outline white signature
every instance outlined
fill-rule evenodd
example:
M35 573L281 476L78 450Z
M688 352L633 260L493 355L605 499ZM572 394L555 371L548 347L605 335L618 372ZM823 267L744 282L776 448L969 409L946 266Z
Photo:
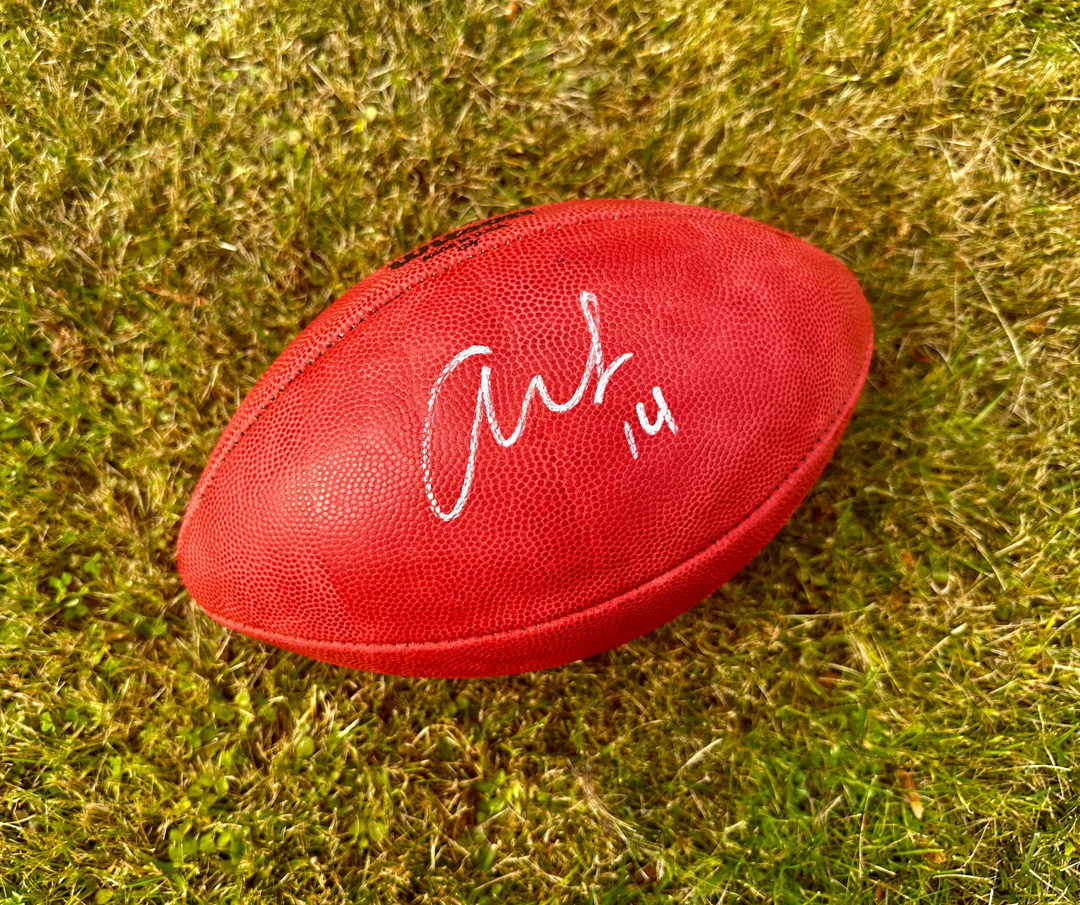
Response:
M537 395L548 410L555 413L566 413L581 403L595 372L596 382L592 400L597 405L603 403L606 388L615 371L632 358L633 353L624 353L605 367L598 324L598 300L592 292L582 291L579 301L591 341L581 380L575 392L565 403L553 401L541 375L532 377L524 396L517 424L509 435L505 435L497 419L492 400L490 365L482 366L470 436L468 460L457 500L448 511L442 507L434 492L432 470L433 422L439 395L445 382L458 367L472 357L492 355L492 349L482 345L470 346L454 356L444 368L432 386L423 433L422 464L426 495L432 512L443 521L451 521L460 515L469 497L474 477L481 421L485 419L495 443L503 447L513 446L523 434L532 401ZM651 422L642 402L636 404L636 413L640 428L649 436L655 436L665 424L674 436L678 429L660 388L656 385L652 390L652 396L657 408L657 415ZM633 429L628 421L624 421L624 431L633 459L638 459L638 449Z

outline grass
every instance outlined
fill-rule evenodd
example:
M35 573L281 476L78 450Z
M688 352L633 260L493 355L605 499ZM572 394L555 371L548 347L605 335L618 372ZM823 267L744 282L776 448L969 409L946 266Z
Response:
M797 2L367 3L4 0L0 8L0 843L0 903L818 903L1074 903L1080 900L1080 437L1080 7L1070 0ZM285 654L217 627L195 608L177 578L172 549L183 508L215 439L244 393L293 335L332 299L387 258L469 219L529 204L596 195L652 197L734 210L789 230L844 258L860 279L875 312L879 346L865 396L833 463L794 519L744 572L688 614L626 647L560 669L497 681L418 681L351 673Z

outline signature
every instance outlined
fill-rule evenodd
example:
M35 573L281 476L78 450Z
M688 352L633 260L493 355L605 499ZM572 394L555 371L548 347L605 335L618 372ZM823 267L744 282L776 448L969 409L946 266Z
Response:
M436 496L433 484L432 450L434 429L433 422L440 393L447 380L465 362L475 357L493 355L488 346L473 345L456 354L443 369L432 386L423 432L422 465L426 496L433 514L447 522L459 517L468 500L473 483L482 422L486 422L489 431L496 444L504 448L514 445L523 434L532 402L538 397L549 412L567 413L582 402L595 375L595 385L592 395L593 404L602 405L609 381L618 369L633 358L633 353L624 353L606 365L598 325L598 299L592 292L582 291L579 302L590 340L582 377L573 395L564 402L557 402L551 396L541 375L532 377L525 393L516 425L508 435L500 425L493 406L491 387L491 367L485 364L481 369L473 421L471 427L468 457L459 495L451 508L445 509ZM652 397L657 409L655 417L650 419L642 402L638 402L635 409L639 426L647 436L654 436L666 425L674 436L679 430L659 386L653 386ZM637 438L628 420L623 426L630 453L635 460L639 456Z

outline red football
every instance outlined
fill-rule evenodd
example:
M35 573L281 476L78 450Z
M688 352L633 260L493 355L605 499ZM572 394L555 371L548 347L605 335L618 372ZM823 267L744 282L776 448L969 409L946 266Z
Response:
M706 597L752 558L790 516L828 461L856 404L873 351L871 313L854 277L838 260L788 234L741 217L696 207L646 201L600 200L563 203L517 211L462 227L385 266L348 291L305 329L259 380L223 433L194 492L178 540L178 569L196 601L223 625L323 661L385 673L453 677L507 674L549 667L596 654L658 627Z

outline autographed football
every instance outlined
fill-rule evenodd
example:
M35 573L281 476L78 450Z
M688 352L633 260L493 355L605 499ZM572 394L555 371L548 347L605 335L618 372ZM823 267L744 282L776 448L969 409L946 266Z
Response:
M293 341L251 390L216 445L185 514L178 541L178 570L196 602L224 626L320 660L382 673L451 677L500 675L551 667L601 652L658 627L703 599L751 559L791 515L829 460L855 407L872 356L872 316L855 278L838 260L787 233L738 216L698 207L646 201L595 199L523 209L463 226L389 263L346 292Z

